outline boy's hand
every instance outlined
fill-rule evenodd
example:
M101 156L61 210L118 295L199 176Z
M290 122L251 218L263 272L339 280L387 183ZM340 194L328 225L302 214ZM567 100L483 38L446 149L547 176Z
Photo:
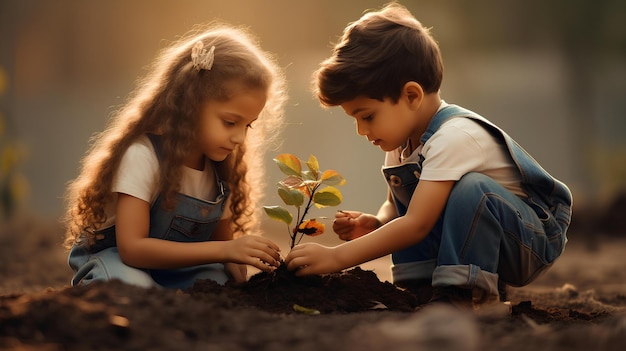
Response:
M274 243L268 239L260 236L246 235L233 240L226 241L225 253L225 261L235 263L250 265L255 267L263 271L270 271L280 265L280 248Z
M341 210L336 212L334 221L333 222L333 229L340 239L346 241L352 240L362 236L382 226L379 220L376 216L355 211L345 211Z
M339 271L343 269L337 259L333 247L328 247L320 245L316 243L306 243L295 246L287 256L285 260L288 269L295 272L296 276L331 273Z

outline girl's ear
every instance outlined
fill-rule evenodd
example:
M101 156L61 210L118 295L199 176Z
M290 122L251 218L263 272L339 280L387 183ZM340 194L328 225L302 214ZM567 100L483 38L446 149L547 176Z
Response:
M413 81L409 81L403 86L401 98L405 99L409 106L414 109L418 109L424 99L424 91L420 84Z

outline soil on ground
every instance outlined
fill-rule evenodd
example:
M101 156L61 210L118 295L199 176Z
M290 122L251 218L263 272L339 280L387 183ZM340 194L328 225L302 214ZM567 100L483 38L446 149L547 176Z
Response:
M415 296L387 281L382 273L387 268L368 265L329 275L299 278L282 269L270 274L257 272L245 284L220 286L210 281L199 281L189 290L143 289L115 281L80 287L69 287L71 273L66 263L66 254L58 245L61 228L57 225L28 218L7 223L0 230L0 350L288 350L534 350L622 350L626 342L626 270L624 266L626 239L618 236L572 235L565 253L545 275L526 287L507 289L513 312L510 316L480 315L442 305L418 306Z

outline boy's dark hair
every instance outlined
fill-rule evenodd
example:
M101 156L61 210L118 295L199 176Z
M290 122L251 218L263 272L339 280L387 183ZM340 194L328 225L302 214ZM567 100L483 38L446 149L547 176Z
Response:
M397 103L403 86L410 81L419 83L427 94L439 91L443 75L443 63L438 45L429 32L406 8L396 3L390 3L379 11L367 13L358 20L347 26L339 42L335 45L332 56L321 63L320 67L314 74L314 91L321 103L326 106L336 106L360 96L381 100L388 98Z

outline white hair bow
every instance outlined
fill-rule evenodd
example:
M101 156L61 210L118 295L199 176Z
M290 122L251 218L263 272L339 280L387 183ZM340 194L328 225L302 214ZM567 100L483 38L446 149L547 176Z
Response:
M196 71L205 70L211 70L214 62L214 56L215 46L213 46L208 50L204 48L204 43L201 41L197 41L194 45L192 49L191 57L193 66Z

